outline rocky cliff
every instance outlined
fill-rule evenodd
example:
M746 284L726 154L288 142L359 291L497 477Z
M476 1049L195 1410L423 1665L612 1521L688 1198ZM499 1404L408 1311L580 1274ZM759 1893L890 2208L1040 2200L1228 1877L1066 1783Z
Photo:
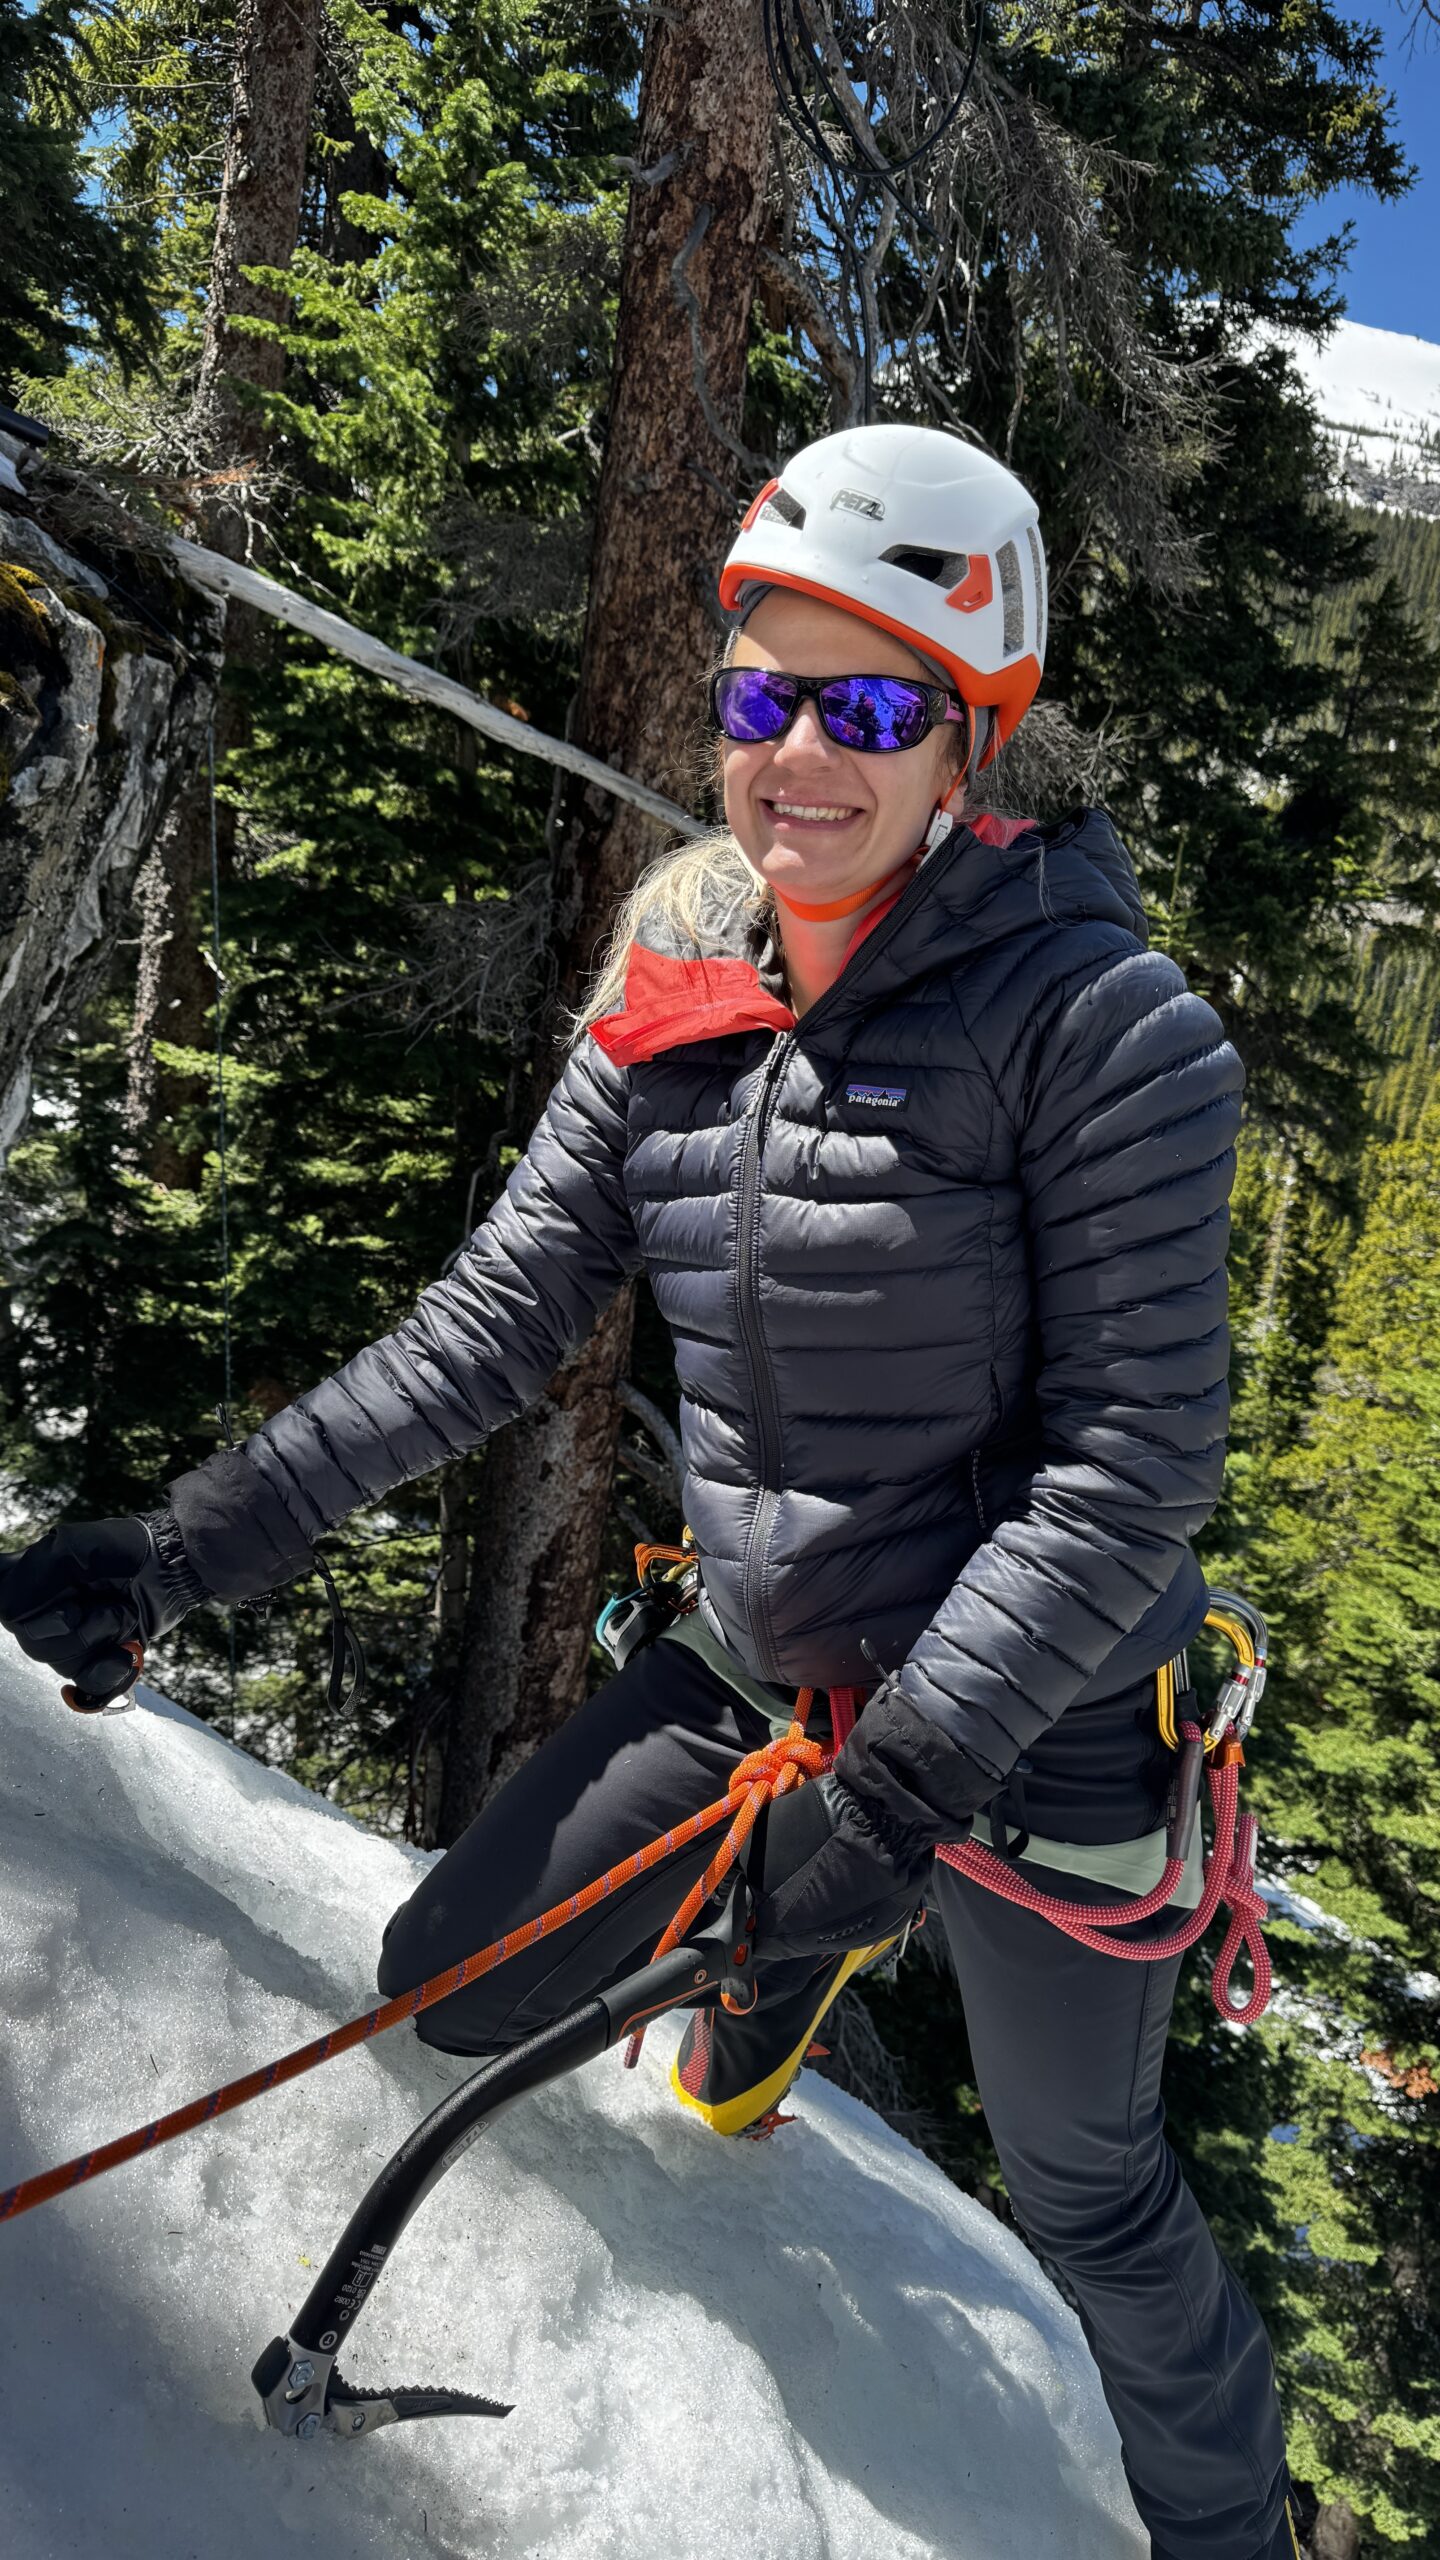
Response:
M219 670L225 610L182 581L138 532L134 544L63 475L41 464L24 438L0 431L0 1158L25 1122L35 1051L102 981L126 918L133 880L176 793L203 747Z

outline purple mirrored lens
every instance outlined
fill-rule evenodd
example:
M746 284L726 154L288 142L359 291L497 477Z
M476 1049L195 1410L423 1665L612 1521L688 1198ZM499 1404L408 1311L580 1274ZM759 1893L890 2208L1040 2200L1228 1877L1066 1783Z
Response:
M853 677L826 684L819 698L826 728L837 743L865 752L885 752L911 747L925 734L930 720L924 688L901 679Z
M725 733L735 741L767 740L780 734L793 710L796 697L794 687L786 677L761 669L730 669L718 679L716 687L717 706Z

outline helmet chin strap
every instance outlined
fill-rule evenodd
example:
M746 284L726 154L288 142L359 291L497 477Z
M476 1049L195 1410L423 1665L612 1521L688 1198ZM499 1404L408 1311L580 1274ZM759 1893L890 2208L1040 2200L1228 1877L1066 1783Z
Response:
M958 812L953 812L949 805L956 791L963 787L964 776L960 776L937 804L930 820L920 854L921 861L929 857L948 837L958 822Z
M983 706L976 709L971 746L964 766L937 804L930 820L919 858L922 862L943 843L959 822L959 813L951 809L951 804L978 765L994 729L995 715L992 709Z

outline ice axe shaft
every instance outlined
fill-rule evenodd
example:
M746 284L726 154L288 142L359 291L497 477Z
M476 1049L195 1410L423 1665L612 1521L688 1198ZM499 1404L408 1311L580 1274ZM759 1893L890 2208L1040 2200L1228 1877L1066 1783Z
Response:
M309 2439L323 2427L348 2439L403 2419L447 2414L505 2416L511 2406L441 2389L409 2388L388 2393L358 2391L337 2372L337 2354L406 2225L441 2177L503 2112L524 2096L601 2055L650 2019L676 2006L713 2002L725 1988L749 2005L749 1883L737 1868L718 1922L495 2057L442 2101L385 2164L352 2215L285 2336L272 2339L251 2371L265 2425Z

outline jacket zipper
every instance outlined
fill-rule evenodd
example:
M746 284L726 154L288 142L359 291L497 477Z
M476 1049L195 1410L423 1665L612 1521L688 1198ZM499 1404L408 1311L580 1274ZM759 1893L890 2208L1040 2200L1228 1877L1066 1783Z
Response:
M740 1165L738 1305L748 1364L755 1392L761 1482L742 1567L742 1600L747 1620L761 1637L756 1649L765 1664L762 1676L778 1682L783 1676L776 1662L763 1586L764 1556L778 1500L783 1449L779 1409L759 1311L760 1219L760 1172L765 1131L779 1075L798 1041L800 1025L777 1034L747 1113ZM849 995L859 974L881 954L920 899L916 891L928 890L963 850L953 837L916 873L889 914L867 938L851 965L804 1015L805 1029L842 986Z
M982 1449L987 1446L992 1432L1000 1417L1002 1403L996 1370L993 1361L989 1365L990 1406L982 1442L971 1453L971 1474L974 1503L982 1539L988 1538L989 1532L981 1488L980 1459Z
M764 1637L765 1677L778 1680L781 1675L773 1660L763 1588L764 1553L778 1500L783 1451L779 1404L760 1313L761 1211L761 1167L766 1126L779 1078L795 1040L793 1031L778 1033L746 1114L740 1162L738 1301L741 1326L754 1393L760 1464L760 1484L743 1566L743 1600L747 1619Z

